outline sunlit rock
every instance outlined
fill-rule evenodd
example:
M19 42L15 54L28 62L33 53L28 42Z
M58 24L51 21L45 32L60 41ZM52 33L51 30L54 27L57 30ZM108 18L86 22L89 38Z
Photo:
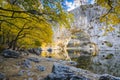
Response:
M87 33L88 33L90 37L90 41L96 44L100 50L119 50L120 44L119 40L120 38L119 36L116 36L120 34L118 33L120 30L119 28L120 26L119 24L115 26L114 25L115 31L113 31L105 35L104 36L105 31L102 29L107 27L108 26L104 23L100 23L100 19L99 21L100 16L106 13L107 12L106 9L105 9L101 7L96 4L91 5L91 4L89 5L81 5L81 6L74 9L75 10L69 11L74 14L75 19L74 23L71 25L74 25L77 29L81 29Z

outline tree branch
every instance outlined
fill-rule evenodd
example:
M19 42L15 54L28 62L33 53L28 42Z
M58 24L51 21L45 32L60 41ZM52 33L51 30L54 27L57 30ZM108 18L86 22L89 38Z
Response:
M113 7L111 4L112 1L108 0L107 4L108 4L110 8L107 13L103 16L102 15L103 19L105 17L112 11Z
M0 20L1 22L5 22L10 24L11 25L12 25L18 28L19 30L20 28L18 26L8 21L4 20Z
M13 17L4 15L0 15L1 16L11 18L17 18L24 19L30 21L32 20L26 19L30 17Z
M41 13L35 10L22 11L13 10L5 9L1 7L0 6L0 10L11 12L18 13L28 13L41 16L42 15L47 13Z

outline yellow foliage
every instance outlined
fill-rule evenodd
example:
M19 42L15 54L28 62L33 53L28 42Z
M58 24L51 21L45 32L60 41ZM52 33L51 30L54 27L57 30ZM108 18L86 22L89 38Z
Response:
M107 0L96 0L97 4L101 5L101 6L106 8L109 9L111 7L107 4Z
M120 14L120 5L116 5L118 6L115 6L115 12L118 14Z
M48 54L46 52L42 52L41 56L44 57L46 57Z
M44 3L48 5L47 6L41 7L42 4L41 4L39 0L15 0L18 1L14 4L9 2L11 1L7 0L0 0L0 18L1 26L1 30L0 34L2 38L3 36L5 40L0 42L8 43L9 46L10 42L12 45L15 44L15 47L17 45L21 47L32 47L41 46L46 46L47 44L52 42L52 34L53 36L52 26L55 24L53 23L61 25L65 27L70 27L70 24L68 23L72 23L69 21L72 21L72 15L68 13L63 10L60 3L59 2L53 5L57 7L55 9L48 6L52 3ZM59 11L59 12L57 11L58 9ZM12 43L13 42L15 43Z
M115 25L119 23L120 23L120 18L117 18L119 17L115 14L111 13L107 15L108 20L109 24Z
M115 30L116 29L111 26L109 28L110 33L111 32Z
M107 34L105 33L110 31L111 33L114 29L115 30L112 26L118 25L120 22L120 16L119 18L120 14L120 0L111 0L113 1L109 0L95 0L97 4L105 8L106 8L107 12L100 17L100 22L102 22L106 23L106 26L108 26L107 29L103 29L105 30L104 36L105 35Z
M104 27L100 29L104 30L103 36L105 36L110 32L114 31L115 29L115 28L111 26L106 26L108 27Z

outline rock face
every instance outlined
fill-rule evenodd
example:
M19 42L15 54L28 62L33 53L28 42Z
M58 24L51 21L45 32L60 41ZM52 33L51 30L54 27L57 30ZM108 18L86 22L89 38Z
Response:
M115 30L116 31L113 31L107 34L108 35L102 35L105 33L104 30L101 29L106 27L105 23L100 23L99 18L101 15L107 12L105 9L95 4L91 5L91 4L89 5L82 5L79 7L71 11L70 12L74 14L75 20L73 24L71 25L74 26L79 29L81 29L87 33L90 37L91 42L93 42L97 44L100 50L116 50L120 49L120 41L119 43L120 36L119 38L120 34L118 33L120 30L120 25L114 26ZM109 43L111 44L108 44Z
M104 23L100 23L100 19L98 19L102 16L101 15L105 14L107 12L106 9L105 9L101 7L96 4L90 4L86 5L82 5L79 7L78 7L74 9L69 12L73 14L75 19L73 23L71 23L71 29L75 29L79 30L81 29L83 31L89 36L90 42L92 42L96 44L100 50L119 50L120 48L120 41L119 43L120 37L120 33L119 35L120 29L120 25L118 25L114 26L115 31L113 31L104 35L105 31L104 32L103 27L104 29L108 26ZM67 40L69 41L71 40L70 38L72 35L70 30L64 29L60 30L62 29L55 29L54 32L55 30L54 38L56 43L59 43L59 41L64 44L65 44L66 41L66 45L68 43ZM86 36L83 37L85 38L80 38L81 40L84 39L83 41L84 41ZM77 35L79 33L75 34L75 36L76 34L78 38L79 37L81 36ZM78 42L77 40L76 42Z
M107 74L100 75L94 74L88 71L73 67L65 65L63 65L59 63L54 63L52 71L52 73L48 75L45 79L46 80L120 80L120 78L119 77L115 77Z
M52 71L52 73L47 76L48 77L44 79L47 80L91 80L83 76L79 76L77 75L73 72L72 71L71 69L70 71L70 67L61 65L62 64L54 63Z

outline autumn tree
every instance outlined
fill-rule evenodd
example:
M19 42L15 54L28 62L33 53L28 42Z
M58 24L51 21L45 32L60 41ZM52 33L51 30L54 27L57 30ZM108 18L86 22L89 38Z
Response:
M120 0L95 0L97 4L105 8L106 8L106 13L101 16L100 19L101 22L105 22L107 26L105 30L107 31L111 31L116 30L112 27L119 24L120 22Z
M55 26L56 23L63 26L68 27L70 26L69 22L70 23L72 19L71 13L70 15L69 13L64 11L61 5L61 1L63 0L0 0L0 45L6 45L10 48L14 49L17 47L27 47L25 48L32 47L40 46L44 43L51 43L52 41L52 33L53 35L52 27Z

